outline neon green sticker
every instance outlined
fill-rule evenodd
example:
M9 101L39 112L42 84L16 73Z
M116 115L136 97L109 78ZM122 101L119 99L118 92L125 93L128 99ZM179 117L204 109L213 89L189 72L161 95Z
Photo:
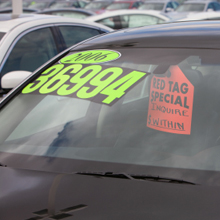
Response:
M75 53L65 57L59 61L64 64L72 64L76 63L81 64L93 64L107 62L112 61L118 59L121 55L119 52L110 50L89 50L91 51L87 51Z
M97 65L93 65L71 64L73 65L56 64L43 72L41 76L31 83L24 88L22 92L24 94L32 93L39 94L48 94L53 95L68 96L76 98L91 100L94 102L103 104L112 105L127 92L137 83L141 80L148 75L148 73L137 71L133 71L130 69L117 67L113 67Z

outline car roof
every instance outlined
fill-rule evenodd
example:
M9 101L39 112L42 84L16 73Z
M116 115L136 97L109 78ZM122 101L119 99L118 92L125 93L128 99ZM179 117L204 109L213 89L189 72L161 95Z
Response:
M209 12L201 12L193 14L189 14L189 15L183 18L178 20L179 21L183 21L198 20L213 19L213 21L216 17L216 19L220 19L220 11L213 11Z
M85 18L86 20L95 21L106 18L112 16L132 14L146 14L154 16L157 16L162 18L167 21L171 19L166 15L158 11L152 10L139 10L133 9L131 10L127 9L123 9L121 10L109 11L102 14L98 15L91 16L87 18Z
M211 1L207 0L205 1L201 1L189 0L191 1L186 1L181 4L190 4L188 3L193 4L207 4L211 2L217 2L215 1Z
M39 25L44 23L46 24L64 22L71 23L86 24L91 25L104 29L111 31L112 29L100 24L91 22L90 24L89 22L82 20L84 19L69 18L60 16L46 15L38 14L34 14L31 16L14 19L9 20L5 21L0 21L0 32L6 32L6 33L15 28L18 26L33 22L39 22Z
M50 9L46 9L42 11L36 12L36 14L43 14L49 12L80 12L90 15L96 15L94 12L81 8L67 7L65 8L60 8Z
M220 31L220 21L199 21L195 22L182 22L170 23L148 26L136 28L125 29L110 33L100 37L97 37L93 39L81 44L77 49L83 49L86 45L86 49L118 47L123 47L150 48L154 47L159 48L201 48L216 49L220 49L219 39Z

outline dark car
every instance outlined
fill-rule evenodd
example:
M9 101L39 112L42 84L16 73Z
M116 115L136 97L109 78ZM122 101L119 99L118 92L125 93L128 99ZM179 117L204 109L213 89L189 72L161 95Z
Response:
M220 59L219 30L220 22L216 21L164 24L153 26L123 30L102 35L78 44L56 56L35 72L25 81L0 102L0 166L0 211L1 219L20 220L52 219L83 220L87 219L104 220L147 220L175 219L186 220L218 220L220 216L220 159Z

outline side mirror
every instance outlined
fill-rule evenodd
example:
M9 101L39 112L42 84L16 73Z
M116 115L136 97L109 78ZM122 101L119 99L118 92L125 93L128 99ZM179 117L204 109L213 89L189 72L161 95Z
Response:
M29 76L32 72L26 71L20 70L22 71L15 71L9 72L2 77L1 82L2 89L11 89L15 87L20 84L23 80Z

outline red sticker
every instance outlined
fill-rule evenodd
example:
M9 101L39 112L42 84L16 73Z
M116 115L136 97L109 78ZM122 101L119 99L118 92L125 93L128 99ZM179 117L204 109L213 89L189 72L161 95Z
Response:
M191 83L186 77L178 66L173 66L170 68L171 76L159 77L153 76L151 82L149 102L147 124L147 126L153 129L165 132L180 134L190 135L191 131L191 126L193 106L194 87Z

